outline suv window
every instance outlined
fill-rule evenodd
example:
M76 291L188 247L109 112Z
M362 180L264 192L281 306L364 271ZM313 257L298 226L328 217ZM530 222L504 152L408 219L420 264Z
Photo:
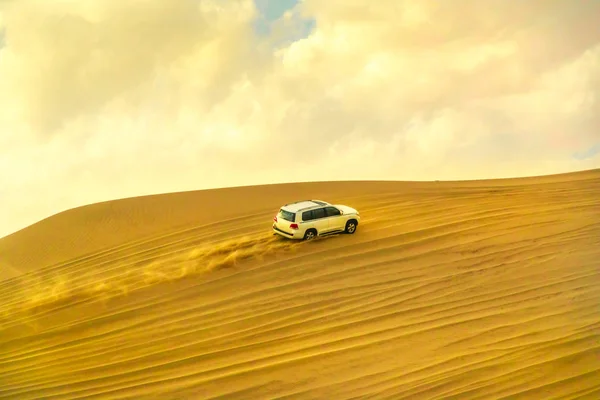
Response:
M324 208L320 208L312 210L313 215L313 219L318 219L323 218L326 216Z
M326 213L328 217L333 216L337 216L341 215L341 213L337 208L333 207L326 207Z
M314 219L312 211L306 211L302 213L302 220L305 221L309 221L313 219Z
M284 219L291 222L295 222L295 213L294 213L281 209L280 212L280 216Z

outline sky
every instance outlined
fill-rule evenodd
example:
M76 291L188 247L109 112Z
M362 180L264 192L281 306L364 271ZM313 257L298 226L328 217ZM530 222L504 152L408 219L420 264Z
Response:
M480 179L557 173L600 168L600 0L452 0L303 0L0 0L0 237L63 210L100 201L158 193L281 182L367 179L406 180Z

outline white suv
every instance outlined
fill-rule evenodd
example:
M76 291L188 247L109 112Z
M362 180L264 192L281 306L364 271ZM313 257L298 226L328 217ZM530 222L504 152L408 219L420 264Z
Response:
M360 216L358 211L350 207L342 205L335 205L319 200L305 200L284 205L273 219L273 232L287 238L309 240L319 236L345 232L351 234L355 232L360 220Z

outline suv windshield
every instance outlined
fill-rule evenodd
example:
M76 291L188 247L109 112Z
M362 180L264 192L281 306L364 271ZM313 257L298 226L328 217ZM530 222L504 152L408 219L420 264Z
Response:
M279 213L280 216L284 219L291 222L295 222L295 214L291 212L281 209Z

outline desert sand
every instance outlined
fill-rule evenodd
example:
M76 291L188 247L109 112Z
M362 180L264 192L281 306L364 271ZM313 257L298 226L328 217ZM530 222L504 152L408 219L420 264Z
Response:
M125 199L86 206L55 215L0 240L0 398L5 399L346 399L600 399L600 169L577 173L518 179L448 182L350 182L289 184L198 191ZM350 205L360 210L363 220L356 233L300 243L271 235L272 217L282 203L309 198Z

